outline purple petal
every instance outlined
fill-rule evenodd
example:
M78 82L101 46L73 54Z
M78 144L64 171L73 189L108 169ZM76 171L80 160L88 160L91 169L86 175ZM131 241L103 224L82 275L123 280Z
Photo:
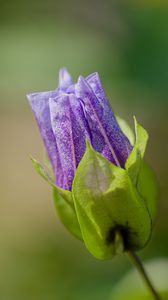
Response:
M108 99L107 98L104 90L98 73L96 72L94 73L89 75L86 79L87 83L89 84L96 96L98 100L101 104L102 105L103 105L108 103Z
M97 75L97 73L95 77L93 74L86 79L86 81L83 77L79 77L78 83L76 85L76 94L79 99L83 102L85 113L89 124L90 130L92 134L92 145L96 151L101 152L107 159L111 161L115 164L120 167L124 167L125 162L132 148L126 136L122 132L118 124L109 104ZM90 85L87 83L90 82Z
M57 169L60 164L58 155L57 154L57 147L54 135L52 130L50 118L49 103L49 98L54 97L56 97L58 93L57 91L51 91L47 92L35 93L27 95L30 104L33 111L39 127L40 132L46 148L48 155L53 167L54 171Z
M87 126L86 121L84 117L82 108L80 102L73 94L63 94L53 99L50 99L49 103L51 120L52 127L55 137L57 144L58 150L60 154L61 162L63 173L63 184L60 188L71 190L72 184L76 169L85 151L86 146L85 143L85 139L89 137L87 131ZM57 170L56 172L56 181L57 179Z
M73 84L73 81L71 76L68 72L66 68L62 68L61 70L60 68L59 75L59 88L64 91L66 91L67 88Z

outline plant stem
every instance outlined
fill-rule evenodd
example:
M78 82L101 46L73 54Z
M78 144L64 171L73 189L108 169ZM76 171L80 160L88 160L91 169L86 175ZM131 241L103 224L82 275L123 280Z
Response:
M127 254L131 262L137 270L143 279L147 286L153 296L153 299L157 300L161 300L160 296L159 295L155 289L148 276L145 270L141 261L137 255L133 252L132 251L128 251Z

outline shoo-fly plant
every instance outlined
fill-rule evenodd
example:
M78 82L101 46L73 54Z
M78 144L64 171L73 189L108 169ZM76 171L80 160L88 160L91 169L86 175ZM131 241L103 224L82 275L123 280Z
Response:
M155 299L160 299L135 252L145 247L151 237L157 211L158 191L155 177L150 167L144 160L144 156L148 138L147 132L134 117L135 131L135 136L125 121L114 115L101 83L98 73L94 73L85 78L79 77L76 84L64 67L59 74L59 87L52 91L29 94L28 99L38 124L40 132L52 166L55 180L53 179L37 161L32 159L33 164L38 172L51 185L58 214L62 222L69 231L84 243L90 253L99 259L105 260L119 254L126 253L140 272L151 291Z

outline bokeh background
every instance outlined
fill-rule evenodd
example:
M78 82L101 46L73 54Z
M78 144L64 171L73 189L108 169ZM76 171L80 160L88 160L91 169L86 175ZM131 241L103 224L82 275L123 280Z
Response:
M160 0L112 1L84 0L86 1L44 0L29 1L19 0L0 0L0 7L0 191L0 300L47 300L56 299L60 300L107 299L116 283L130 267L125 257L105 262L98 261L90 255L82 244L70 236L59 221L54 208L50 187L35 173L29 158L31 154L45 164L45 153L33 115L26 99L26 94L35 91L42 91L54 89L58 82L58 71L60 67L66 66L76 80L79 74L87 75L98 70L115 112L123 117L133 126L132 116L136 115L137 119L149 131L150 139L146 156L157 174L161 193L160 207L157 221L152 239L149 244L139 255L144 259L163 257L168 257L168 162L167 158L168 150L168 83L168 2Z

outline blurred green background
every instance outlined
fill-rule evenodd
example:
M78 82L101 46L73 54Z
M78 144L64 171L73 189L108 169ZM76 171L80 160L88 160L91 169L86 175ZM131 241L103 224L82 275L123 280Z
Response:
M167 158L168 150L168 103L167 99L168 83L168 1L123 1L97 1L33 0L26 1L22 0L0 0L0 129L1 147L0 164L1 168L0 177L0 300L47 300L56 299L60 300L107 299L116 283L130 267L125 257L105 262L98 261L90 255L82 244L70 236L59 221L54 208L50 187L37 175L32 166L29 158L30 154L43 162L45 154L35 121L25 95L30 92L54 89L58 82L58 71L60 67L66 66L72 74L75 80L79 74L87 75L95 71L99 72L115 112L125 118L133 126L132 116L136 115L138 121L149 131L150 139L146 157L156 171L161 191L161 202L157 221L152 239L149 244L140 254L143 259L162 257L168 257L168 180L168 162Z

